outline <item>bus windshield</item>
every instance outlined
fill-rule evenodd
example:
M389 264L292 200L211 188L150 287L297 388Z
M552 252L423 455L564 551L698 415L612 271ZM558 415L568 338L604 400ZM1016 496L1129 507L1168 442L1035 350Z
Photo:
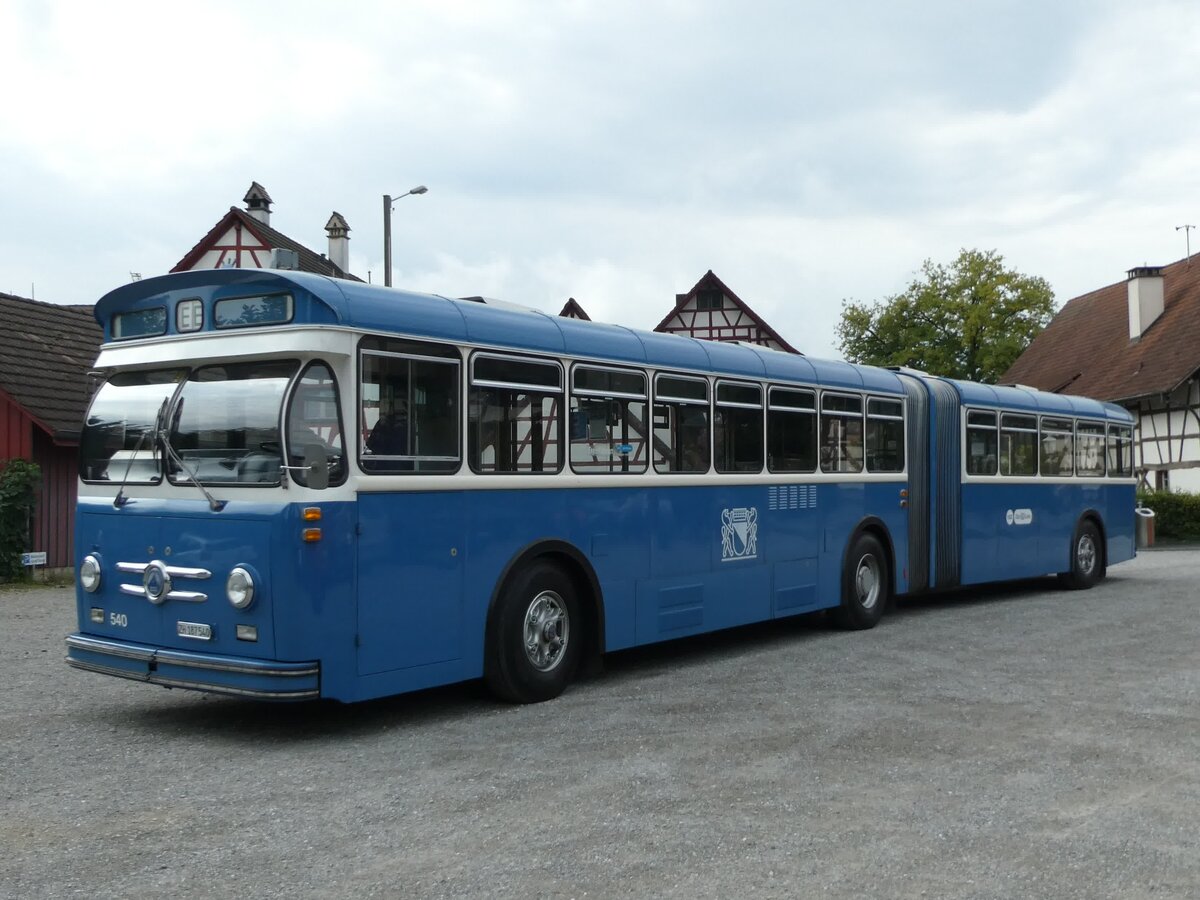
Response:
M132 483L151 483L161 479L161 470L153 439L157 416L165 400L169 399L187 372L183 368L121 372L111 376L98 391L91 405L81 433L80 476L86 482L110 481Z
M298 368L298 361L291 360L226 363L199 367L191 372L172 408L169 441L173 450L199 482L206 484L280 484L283 461L280 428L282 402L288 383ZM168 454L168 475L175 484L189 480L172 454Z

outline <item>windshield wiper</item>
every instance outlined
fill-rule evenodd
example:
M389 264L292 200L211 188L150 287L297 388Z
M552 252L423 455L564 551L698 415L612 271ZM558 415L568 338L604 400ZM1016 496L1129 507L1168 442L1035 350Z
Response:
M129 502L125 496L124 491L132 466L148 435L152 434L157 436L160 430L162 420L169 398L164 398L156 415L153 427L144 429L134 447L128 460L126 468L121 480L118 492L113 502L114 507L121 508ZM151 458L155 458L153 445L151 451Z
M167 456L182 470L189 480L203 495L208 502L210 509L215 512L223 510L226 505L227 501L217 499L208 491L195 474L171 445L168 426L164 422L159 431L159 436ZM179 420L185 398L181 397L175 409L172 425Z

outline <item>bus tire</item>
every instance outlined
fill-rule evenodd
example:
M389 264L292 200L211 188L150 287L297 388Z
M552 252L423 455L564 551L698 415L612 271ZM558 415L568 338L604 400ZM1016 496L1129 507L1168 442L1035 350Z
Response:
M873 534L863 533L856 538L846 559L843 572L841 605L832 611L833 620L840 627L853 630L871 629L880 621L889 600L890 584L888 561L881 543Z
M1085 518L1077 527L1072 540L1070 558L1070 570L1063 579L1067 587L1074 590L1081 590L1091 588L1104 576L1104 565L1099 531L1094 522Z
M570 577L558 566L545 560L536 560L512 576L501 592L490 623L484 677L488 688L499 698L517 703L540 702L558 697L571 681L577 667L583 642L582 621L575 586Z

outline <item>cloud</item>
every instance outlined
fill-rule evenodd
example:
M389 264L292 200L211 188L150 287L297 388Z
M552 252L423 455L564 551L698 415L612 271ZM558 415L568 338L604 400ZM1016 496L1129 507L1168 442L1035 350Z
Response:
M305 0L280 8L224 1L197 10L150 2L0 4L0 78L18 87L0 108L0 201L18 214L1 227L0 290L37 281L39 295L75 302L99 295L135 271L151 274L172 266L257 179L275 198L273 225L318 251L325 249L324 222L335 208L351 223L351 269L382 281L382 196L425 182L430 192L398 202L393 218L397 284L440 293L493 295L555 312L572 295L596 318L649 327L710 267L797 347L829 356L842 298L878 299L902 289L925 257L948 262L962 246L999 250L1012 266L1049 278L1061 300L1120 278L1128 265L1183 256L1175 226L1200 215L1186 208L1198 185L1193 159L1200 128L1200 95L1188 70L1200 39L1200 12L1181 2L962 3L817 5L699 2L442 2L326 4Z

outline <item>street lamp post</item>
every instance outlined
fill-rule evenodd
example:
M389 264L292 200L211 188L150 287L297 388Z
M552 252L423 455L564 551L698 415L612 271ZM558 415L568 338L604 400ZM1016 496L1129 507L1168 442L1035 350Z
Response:
M394 198L390 195L383 195L384 220L384 270L385 286L392 286L391 215L394 203L406 196L423 194L427 192L427 186L419 185Z

